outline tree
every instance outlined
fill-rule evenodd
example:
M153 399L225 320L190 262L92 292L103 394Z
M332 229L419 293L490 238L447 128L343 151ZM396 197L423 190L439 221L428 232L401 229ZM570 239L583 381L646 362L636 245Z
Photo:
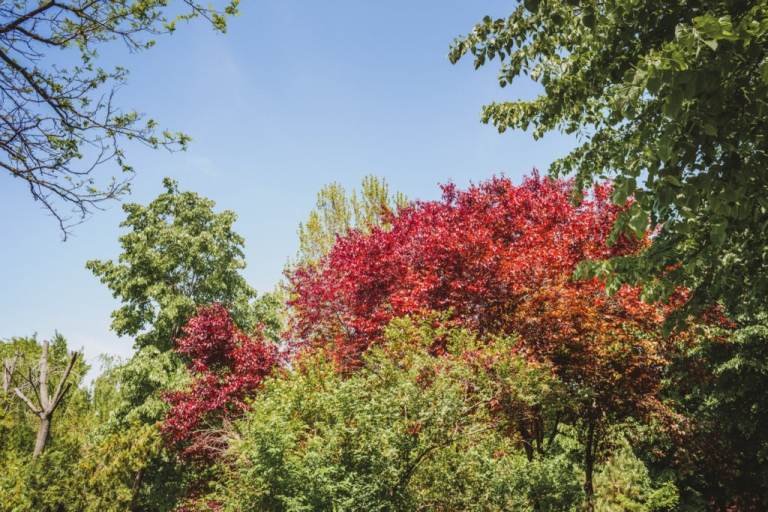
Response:
M214 503L223 510L261 511L312 510L509 510L550 512L576 509L584 498L578 484L579 470L573 462L571 448L556 440L546 458L529 462L503 424L494 421L491 405L495 392L493 372L476 372L474 358L496 358L509 362L518 358L490 343L480 343L468 330L433 328L429 320L399 319L390 324L383 342L364 354L360 370L347 376L338 374L324 352L306 353L282 373L266 380L243 419L234 423L227 459L217 473L218 482L213 493L202 498L203 503ZM526 371L523 366L511 364L523 374L505 373L520 394L537 394L554 379L545 371ZM431 355L428 349L439 339L447 340L447 351L441 358Z
M596 495L595 512L645 512L677 510L678 500L678 494L673 483L668 480L656 483L652 481L646 466L635 454L627 439L621 436L616 442L617 446L610 457L598 472L595 479Z
M47 386L41 386L39 371L45 352L45 346L33 336L0 341L0 358L11 358L16 355L16 371L11 375L10 394L0 397L0 465L3 469L0 475L0 507L4 510L82 510L79 494L83 486L78 473L80 450L94 425L89 406L89 394L80 384L89 367L78 357L65 380L64 377L72 355L63 336L56 334L50 341L45 358L47 369ZM49 402L54 402L61 381L66 389L51 415L44 450L35 455L36 437L39 445L40 433L45 431L39 414L44 396L39 401L37 395L41 387L47 388ZM35 407L35 411L15 393L14 388L20 389Z
M732 330L725 330L718 326L706 328L699 343L683 348L667 372L666 394L677 403L690 426L682 438L672 439L672 449L665 450L666 456L655 464L674 469L683 491L692 496L698 496L714 511L740 510L750 512L768 509L768 398L763 391L768 384L768 315L763 314L748 325Z
M227 445L222 440L221 429L223 421L231 421L241 415L247 409L246 398L256 390L277 365L279 360L277 346L265 340L259 332L251 337L245 335L237 328L226 309L219 303L200 309L184 328L184 335L177 340L177 351L188 358L188 366L194 378L188 389L166 393L166 399L171 406L161 429L172 443L182 448L185 456L208 459L215 458Z
M0 427L0 510L54 510L111 511L124 510L171 511L175 500L185 489L184 475L174 464L170 455L163 447L164 443L158 425L130 420L120 424L118 429L112 430L111 418L117 407L116 399L122 391L115 361L108 362L104 372L87 388L81 384L88 368L79 356L66 382L72 386L56 408L45 450L38 456L33 455L35 432L39 430L40 417L12 392L8 397L0 396ZM43 345L33 338L16 338L0 342L0 357L17 354L13 386L20 387L33 403L37 397L25 378L31 371L38 390L36 373L43 350ZM48 352L49 391L55 387L71 357L64 339L59 334L52 339Z
M179 192L177 183L167 178L163 182L166 190L146 206L133 203L122 206L128 216L121 226L131 230L119 238L122 249L118 262L91 260L86 265L124 304L112 313L112 329L119 335L135 336L135 345L139 348L153 346L163 351L171 348L182 327L200 305L219 302L231 309L244 328L254 323L250 301L256 294L239 272L244 268L243 238L231 229L236 217L232 211L214 212L214 202L193 192Z
M116 453L103 464L93 460L94 478L104 487L103 472L113 472L120 481L120 487L112 489L111 493L143 510L168 510L177 495L186 491L189 479L195 479L195 470L179 463L176 452L165 445L158 426L168 413L169 405L164 398L167 392L183 389L192 380L182 357L172 349L185 324L196 312L199 306L215 302L225 305L239 328L249 333L263 322L266 336L275 338L282 320L277 309L279 301L275 294L266 294L258 297L242 276L244 239L231 229L236 217L231 211L215 212L213 201L191 192L181 192L173 180L165 179L165 191L147 205L124 204L127 217L122 225L130 230L120 238L122 253L117 261L91 261L86 264L112 291L123 303L113 314L112 328L119 334L134 336L138 350L130 360L113 370L117 391L109 419L99 430L98 440L89 453L106 453L113 446L129 448L132 432L145 441L145 446L131 448L133 453Z
M445 312L447 325L462 325L484 336L517 334L519 338L513 350L532 363L548 364L569 390L567 412L551 421L536 411L512 424L530 448L529 457L565 421L580 428L584 450L585 493L592 495L592 477L607 425L629 418L670 418L671 411L659 400L668 343L661 328L672 308L642 303L639 290L625 285L608 298L603 283L595 279L574 281L572 274L582 259L627 255L641 249L646 241L622 236L611 248L605 242L621 208L610 203L611 188L599 185L577 206L571 203L572 183L533 175L517 187L508 178L494 178L463 191L447 184L442 201L416 202L389 218L390 229L373 228L368 234L353 230L341 238L319 263L298 268L289 277L295 296L291 301L294 339L307 345L326 346L343 372L353 371L360 363L362 353L381 342L385 326L394 318L433 311ZM509 414L516 418L517 406L510 403ZM430 349L438 354L445 348L438 343Z
M649 225L656 234L648 250L585 266L586 271L612 281L614 290L621 283L643 283L648 299L668 298L681 286L690 290L686 311L699 311L721 301L732 313L761 311L768 288L766 173L768 141L764 136L768 121L768 5L765 1L737 2L722 0L672 2L524 0L507 19L484 18L469 35L455 41L449 54L452 63L471 53L476 69L497 58L500 62L499 84L503 87L526 75L542 85L543 93L535 99L493 103L483 108L482 119L500 129L532 129L535 139L555 129L578 134L583 143L549 169L556 176L575 173L577 191L605 178L614 179L613 201L620 205L631 195L635 201L616 221L614 235L627 231L640 236Z
M25 395L20 386L15 387L14 392L29 408L39 419L39 425L33 453L33 458L41 455L48 441L53 415L72 385L68 380L80 354L76 352L72 352L67 363L58 379L53 395L49 393L49 348L50 344L47 340L42 343L40 359L36 376L30 371L27 377L27 383L34 393L38 403L35 403Z
M337 237L345 235L350 229L358 229L366 232L373 227L385 225L387 212L393 212L407 204L407 200L403 194L399 193L390 194L387 182L383 179L370 175L363 178L360 192L354 189L349 197L339 183L328 184L318 192L315 209L311 211L307 221L299 225L299 250L298 259L299 263L315 262L330 251Z
M425 310L451 310L455 319L481 333L509 331L513 325L509 315L536 293L545 293L544 285L571 287L575 290L601 291L597 281L573 282L570 274L582 258L626 254L640 245L626 238L610 249L603 244L619 208L608 204L609 189L596 188L594 199L575 207L568 202L572 184L533 175L517 187L508 178L495 178L462 192L453 185L444 185L442 201L418 202L402 209L389 219L390 229L373 228L369 233L353 230L338 238L331 251L316 265L302 265L288 275L295 297L290 303L295 314L293 329L297 339L307 342L333 343L340 363L347 358L353 363L356 356L380 338L384 326L393 318ZM594 304L610 304L604 300Z
M157 132L157 123L151 119L144 120L138 112L121 110L115 102L115 92L126 81L127 69L118 66L111 70L97 66L98 49L112 41L121 41L132 52L148 49L155 44L154 36L173 33L178 22L203 17L218 32L226 31L226 17L236 14L238 0L228 0L221 10L204 6L195 0L172 2L165 0L51 0L39 1L21 0L4 3L0 8L0 60L4 63L0 75L0 167L25 183L34 199L56 218L65 239L71 226L105 201L117 198L127 192L132 169L125 159L123 143L128 140L141 142L151 147L185 148L190 138L182 133ZM112 160L116 161L122 174L105 182L94 177L94 169ZM71 52L78 63L68 67L57 65L56 51Z

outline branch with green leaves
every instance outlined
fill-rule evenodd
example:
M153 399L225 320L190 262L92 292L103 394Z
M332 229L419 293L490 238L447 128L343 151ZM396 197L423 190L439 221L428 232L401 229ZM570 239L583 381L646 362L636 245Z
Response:
M99 48L110 41L121 41L132 53L154 47L156 36L173 33L180 22L202 17L217 31L225 32L227 17L237 14L238 0L228 0L220 9L206 7L194 0L171 2L163 0L50 0L42 2L20 0L0 3L0 168L24 182L33 198L56 219L65 239L73 226L106 201L117 199L128 192L133 169L126 160L124 146L129 140L154 148L185 149L190 139L185 133L158 130L157 122L135 111L124 111L115 102L115 92L126 82L127 70L119 66L107 70L97 64ZM120 172L108 179L99 179L94 172L97 168L113 161ZM51 63L55 50L70 53L75 64L65 67Z
M552 164L550 171L554 176L573 175L580 190L596 181L613 180L613 200L619 205L632 196L634 203L616 223L613 236L642 236L649 229L654 233L651 248L638 255L584 265L583 274L602 276L614 290L626 283L643 283L649 300L666 299L682 286L691 291L687 312L697 312L719 302L733 313L756 314L768 290L768 177L764 171L768 161L768 3L703 0L692 2L660 2L577 0L525 0L505 19L484 18L468 35L455 41L449 55L452 63L470 54L477 68L499 60L498 84L503 87L527 76L540 84L542 92L537 98L491 103L483 108L482 119L502 132L508 129L532 130L535 139L555 130L578 135L578 147Z

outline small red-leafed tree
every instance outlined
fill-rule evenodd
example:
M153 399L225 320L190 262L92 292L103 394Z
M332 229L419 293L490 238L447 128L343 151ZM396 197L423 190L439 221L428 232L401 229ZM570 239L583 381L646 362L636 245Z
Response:
M542 415L529 410L516 425L530 456L556 428L559 420L581 425L585 447L584 468L587 475L585 493L592 495L592 475L601 429L607 419L620 420L665 410L657 398L664 364L664 340L661 328L668 310L641 302L639 290L626 287L609 296L603 284L595 279L579 281L572 278L577 265L585 259L601 259L635 253L648 241L625 238L607 244L612 227L622 208L610 203L610 186L598 186L587 193L579 206L572 203L572 182L539 177L537 173L515 186L508 178L495 178L460 192L454 185L443 186L443 200L413 203L388 219L389 230L375 228L368 234L354 231L337 239L332 251L315 266L300 268L289 275L294 291L294 337L305 344L328 346L341 370L353 370L366 349L380 340L384 328L393 318L433 311L446 312L448 320L485 335L516 334L519 340L513 350L531 362L545 362L571 391L569 418L562 417L545 429Z
M278 363L279 353L277 346L266 339L259 328L250 337L240 331L223 305L216 304L199 308L196 316L190 319L183 329L184 335L176 341L176 351L186 357L189 370L193 376L192 385L186 390L166 393L166 400L171 406L161 429L172 444L181 450L183 456L193 458L214 458L227 445L221 430L224 423L240 416L247 408L246 398L257 389Z

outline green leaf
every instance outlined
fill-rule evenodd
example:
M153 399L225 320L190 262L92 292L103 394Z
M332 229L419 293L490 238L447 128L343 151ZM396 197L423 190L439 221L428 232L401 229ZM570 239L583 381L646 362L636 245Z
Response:
M530 12L535 14L538 10L540 4L540 0L524 0L523 3L524 7Z
M630 210L630 217L628 225L633 233L637 238L643 237L648 226L648 215L636 202Z
M768 59L765 59L761 65L760 68L760 74L762 81L766 84L768 84Z

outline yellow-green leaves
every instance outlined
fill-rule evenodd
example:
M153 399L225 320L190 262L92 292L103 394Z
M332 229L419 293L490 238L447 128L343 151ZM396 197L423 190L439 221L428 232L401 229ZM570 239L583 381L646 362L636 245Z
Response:
M306 222L299 225L298 231L299 239L298 263L314 263L330 251L338 236L342 236L352 229L357 229L366 232L375 227L386 227L386 214L406 205L408 201L402 193L390 193L386 180L370 175L363 178L361 190L353 190L349 196L339 183L333 183L326 186L318 192L316 206L310 213Z

